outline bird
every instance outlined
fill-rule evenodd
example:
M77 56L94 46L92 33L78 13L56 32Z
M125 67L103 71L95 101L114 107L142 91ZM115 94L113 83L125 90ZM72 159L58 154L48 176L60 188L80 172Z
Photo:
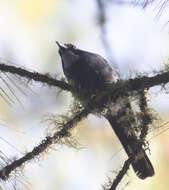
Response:
M70 43L63 44L62 46L59 42L55 42L58 46L62 64L63 72L68 82L76 86L80 86L81 88L93 91L97 91L97 93L104 90L107 84L115 84L119 80L119 76L115 70L111 67L107 60L98 54L86 51L76 48L76 46ZM131 163L132 167L136 174L140 179L145 179L154 175L154 169L144 149L143 144L140 140L134 129L133 125L134 121L132 122L128 119L126 119L127 113L129 110L133 115L132 108L130 102L128 98L120 98L118 102L114 104L109 106L108 111L103 115L109 122L129 158L134 155L136 159Z

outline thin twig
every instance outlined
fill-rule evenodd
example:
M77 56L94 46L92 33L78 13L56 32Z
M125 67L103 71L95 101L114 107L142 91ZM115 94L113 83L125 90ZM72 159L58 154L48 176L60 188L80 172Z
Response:
M118 71L119 69L117 65L115 60L114 59L112 49L110 45L109 41L107 37L107 32L106 27L107 21L106 16L107 18L106 11L106 5L105 0L96 0L97 5L98 9L98 13L97 15L100 27L101 35L100 35L102 42L103 45L106 53L107 53L107 55L111 64L113 65L114 69ZM120 79L120 75L119 72L116 72L116 73L119 77Z

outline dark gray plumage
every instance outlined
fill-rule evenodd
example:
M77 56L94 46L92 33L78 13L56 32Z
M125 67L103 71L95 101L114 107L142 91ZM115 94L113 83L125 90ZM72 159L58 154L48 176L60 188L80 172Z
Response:
M61 57L63 69L65 75L68 81L83 88L95 91L96 90L103 90L106 84L111 84L117 82L118 78L116 74L105 59L101 56L97 54L92 53L78 49L72 44L65 44L65 46L60 45L57 41L57 45L59 46L59 53ZM128 109L132 112L130 104L127 98L121 99L118 103L111 105L110 108L104 116L108 120L112 127L115 133L118 137L121 143L129 157L133 155L133 152L136 152L136 147L139 147L139 153L136 155L137 157L136 161L132 163L133 168L139 178L144 179L147 177L150 177L154 175L154 169L139 140L135 133L134 129L132 129L132 124L128 121L125 122L126 127L130 128L130 135L126 133L125 126L122 126L118 121L126 115L126 110Z

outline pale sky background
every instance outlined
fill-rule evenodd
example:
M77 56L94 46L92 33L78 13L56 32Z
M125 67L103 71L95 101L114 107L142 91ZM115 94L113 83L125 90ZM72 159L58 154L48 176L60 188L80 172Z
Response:
M97 7L95 1L87 0L35 0L0 0L0 57L5 63L19 65L34 71L63 75L60 60L55 43L56 40L62 42L71 42L81 49L98 53L108 59L107 55L100 39L100 30L97 19ZM24 172L26 179L21 178L17 180L17 185L24 181L26 188L22 184L20 189L28 188L32 190L36 189L43 190L79 190L88 189L97 190L101 189L101 185L105 183L107 176L114 176L112 170L118 170L126 158L126 156L117 139L114 135L110 126L105 120L90 116L86 121L81 123L75 132L78 133L81 140L81 144L87 148L78 151L65 147L53 146L49 153L42 156L25 167ZM158 18L159 5L157 3L143 10L137 7L124 6L120 6L113 4L107 8L107 37L112 49L112 55L123 77L128 77L131 73L140 72L149 72L155 69L162 67L162 63L167 62L169 52L168 45L169 39L168 37L169 27L167 23L169 19L168 7L164 10L162 15ZM45 87L40 84L30 83L29 86L33 91L26 87L17 80L16 83L23 89L27 96L16 89L10 81L10 84L14 89L24 108L17 102L12 94L9 95L15 100L14 106L9 106L2 100L0 103L0 110L2 122L0 141L1 140L0 150L4 152L7 157L21 157L24 152L29 151L45 137L46 133L47 124L42 121L43 115L49 112L58 114L63 113L67 110L70 102L70 96L65 93L57 96L57 89ZM143 181L138 179L131 169L128 176L123 180L119 189L123 188L128 181L130 182L126 189L129 190L139 189L150 190L165 190L169 189L169 167L168 134L166 132L151 141L151 154L150 158L155 168L156 173L155 177ZM168 95L158 94L153 93L149 97L151 101L150 106L158 112L160 112L163 119L167 120L169 99ZM8 145L4 140L8 140Z

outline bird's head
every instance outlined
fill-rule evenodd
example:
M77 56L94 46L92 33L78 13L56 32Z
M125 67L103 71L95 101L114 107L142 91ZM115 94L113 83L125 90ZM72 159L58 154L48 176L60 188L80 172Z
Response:
M78 50L73 44L67 43L63 45L61 45L57 40L56 43L58 45L59 49L59 53L61 57L62 61L63 62L65 67L69 67L71 64L75 63L79 60L80 56L78 53Z

